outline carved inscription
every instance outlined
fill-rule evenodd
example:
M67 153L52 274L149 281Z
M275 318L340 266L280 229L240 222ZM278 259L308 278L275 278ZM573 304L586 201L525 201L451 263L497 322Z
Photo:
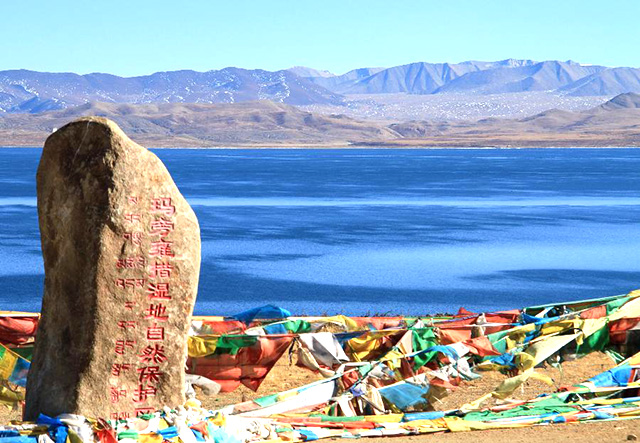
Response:
M113 359L108 396L114 406L123 405L123 410L133 402L135 415L142 414L155 410L147 403L156 396L165 372L167 360L164 343L165 337L165 324L169 319L169 305L172 299L170 279L174 270L173 259L175 255L171 238L174 230L173 218L176 214L176 209L170 197L153 197L147 202L136 196L129 196L127 200L127 210L124 215L124 223L132 229L122 234L126 256L118 258L114 265L122 276L113 282L119 296L123 301L123 317L116 322L121 334L114 338ZM129 412L112 412L111 419L129 418L133 415ZM143 330L143 335L137 331L136 337L144 339L135 340L129 337L134 330ZM149 226L143 226L143 220L151 219ZM135 386L131 387L131 376L135 376ZM143 216L146 211L150 217Z
M114 122L98 117L87 117L67 124L49 136L43 149L37 174L38 215L45 275L42 314L27 383L24 419L33 422L42 414L55 417L65 413L119 419L146 413L166 406L177 407L185 402L185 365L189 324L197 292L200 263L200 232L196 215L180 192L167 169L154 153L132 142Z

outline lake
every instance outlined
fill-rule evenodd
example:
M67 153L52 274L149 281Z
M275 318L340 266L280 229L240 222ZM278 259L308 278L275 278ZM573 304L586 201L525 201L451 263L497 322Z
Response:
M202 231L202 266L196 310L198 314L227 315L270 302L300 314L419 314L456 311L460 307L485 311L624 293L640 287L640 149L461 149L389 150L385 149L291 150L155 149L198 216ZM0 310L39 310L44 284L36 206L35 175L41 150L28 148L0 148Z

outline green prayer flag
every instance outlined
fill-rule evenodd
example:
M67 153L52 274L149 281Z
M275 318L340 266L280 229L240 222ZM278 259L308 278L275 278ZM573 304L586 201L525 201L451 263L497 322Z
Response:
M288 320L283 324L285 328L289 332L295 334L306 333L311 332L311 325L308 321L299 319L301 320Z
M219 337L214 355L217 354L227 354L236 355L241 348L248 347L254 345L258 340L258 336L248 335L244 335L230 336L227 335Z
M412 340L414 352L424 350L432 347L438 344L438 343L432 328L424 328L420 329L414 329L412 332ZM431 360L435 356L436 352L428 352L419 354L414 357L414 370L419 369Z
M278 396L280 394L272 394L274 395L270 395L256 399L252 400L260 406L263 407L269 406L274 404L277 402Z
M582 344L577 346L575 353L585 355L595 351L602 351L609 343L609 330L607 325L606 325L586 338L584 340Z

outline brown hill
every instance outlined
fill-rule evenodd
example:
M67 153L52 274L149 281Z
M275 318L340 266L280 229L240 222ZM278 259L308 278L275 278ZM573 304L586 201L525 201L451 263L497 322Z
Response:
M401 145L420 146L598 146L640 146L640 97L636 94L621 94L601 106L582 112L572 112L552 109L530 117L514 120L492 118L473 122L458 121L454 122L408 122L388 126L404 138L382 143L389 146Z
M413 121L388 125L379 122L355 120L341 115L325 115L307 112L285 104L262 101L210 105L177 103L155 104L135 104L90 103L68 109L37 114L0 114L0 145L40 145L53 130L80 116L92 115L105 116L114 120L135 140L147 146L341 146L350 145L400 147L404 146L423 147L454 146L468 147L489 146L507 147L512 146L640 146L640 96L633 94L622 94L602 105L584 112L572 112L552 109L530 117L515 120L491 118L477 121Z
M393 131L379 124L359 121L340 115L319 115L304 111L292 106L268 101L255 101L232 104L195 104L177 103L155 104L134 104L91 103L67 109L36 114L0 114L0 145L41 145L52 131L81 116L105 116L117 122L134 140L149 146L222 146L255 145L343 145L351 142L382 141L399 137Z
M627 93L618 95L602 105L601 108L605 110L624 109L640 108L640 94L632 93Z

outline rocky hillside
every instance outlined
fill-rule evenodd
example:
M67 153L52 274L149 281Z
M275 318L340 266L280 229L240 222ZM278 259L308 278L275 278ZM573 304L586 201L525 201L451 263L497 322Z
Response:
M629 93L615 97L603 105L581 112L572 112L553 109L522 119L485 119L475 122L443 122L415 121L389 125L390 129L402 136L401 141L390 142L391 145L396 144L424 146L448 145L453 146L640 146L640 95Z
M513 119L488 118L477 121L413 121L391 124L353 119L342 115L325 115L308 112L289 105L267 101L259 101L230 104L188 104L182 103L138 104L91 103L66 109L35 114L0 113L0 145L23 145L40 146L52 131L81 116L96 115L113 119L135 140L148 146L342 146L350 145L420 146L640 146L640 94L621 94L604 104L582 112L574 112L552 109L527 118Z
M131 103L135 104L150 103L195 103L199 104L230 103L245 101L266 100L294 105L319 104L342 104L342 97L306 79L286 70L273 72L261 70L248 70L236 68L227 68L222 70L205 72L185 71L161 72L146 76L125 78L107 74L94 74L80 75L69 73L47 73L21 70L0 72L0 112L26 112L35 113L75 106L90 102Z
M0 145L41 145L52 131L81 116L104 116L116 121L134 140L149 146L223 146L246 145L318 145L347 144L351 142L386 140L399 136L387 127L372 123L359 121L339 115L316 115L285 104L266 101L255 101L232 104L187 104L181 103L159 104L131 104L91 103L67 109L36 114L0 114Z

